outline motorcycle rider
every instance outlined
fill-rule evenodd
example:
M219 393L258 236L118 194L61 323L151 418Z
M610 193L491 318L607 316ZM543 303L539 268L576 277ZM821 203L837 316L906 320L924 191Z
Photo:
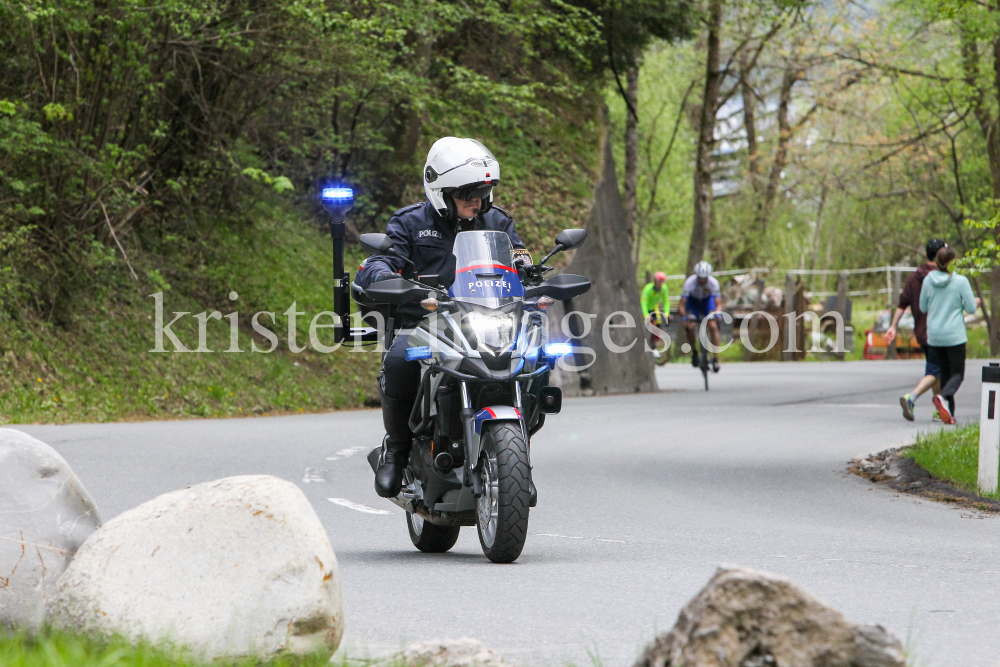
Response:
M356 277L356 283L363 289L380 280L403 276L437 275L439 285L445 289L452 285L456 268L453 248L456 235L461 231L480 230L503 231L510 237L516 263L531 264L531 259L514 228L514 221L510 214L493 204L493 188L500 182L500 165L485 145L471 138L444 137L435 142L428 154L424 169L423 180L427 201L397 210L388 222L386 234L392 239L397 255L378 255L370 257ZM376 473L375 488L380 496L390 498L399 495L404 470L409 458L413 435L409 427L409 417L419 387L420 366L418 361L406 361L405 356L410 329L427 313L417 304L406 304L398 308L396 315L400 329L383 360L379 381L384 426L386 431L383 460ZM414 263L411 267L403 258Z

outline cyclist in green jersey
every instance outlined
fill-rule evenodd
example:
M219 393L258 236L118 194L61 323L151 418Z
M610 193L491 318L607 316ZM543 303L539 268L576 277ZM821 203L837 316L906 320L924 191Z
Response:
M659 324L651 315L660 312L663 317L663 324L665 324L669 316L669 292L665 284L666 276L664 272L656 272L653 282L646 284L641 293L641 304L644 320ZM651 333L650 341L654 356L658 359L661 353L655 349L656 335Z

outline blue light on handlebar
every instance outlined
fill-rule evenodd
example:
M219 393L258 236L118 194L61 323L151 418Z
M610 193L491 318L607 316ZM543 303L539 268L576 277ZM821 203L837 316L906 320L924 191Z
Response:
M568 343L549 343L545 345L545 356L550 357L558 357L573 353L573 347Z
M350 188L324 188L322 191L322 200L353 200L353 190Z

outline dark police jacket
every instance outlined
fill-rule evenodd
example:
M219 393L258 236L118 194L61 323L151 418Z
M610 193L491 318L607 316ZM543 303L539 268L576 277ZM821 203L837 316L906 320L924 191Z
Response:
M437 274L441 287L448 288L453 284L456 266L453 251L456 234L460 231L483 230L506 232L515 250L525 248L514 228L514 219L505 211L495 206L486 212L477 216L474 221L462 221L462 228L453 227L425 201L396 211L388 223L386 233L391 239L397 252L415 264L416 272L400 258L389 255L375 255L367 259L355 280L356 284L363 289L370 285L378 274L387 272L401 273L406 277ZM399 323L407 327L420 320L427 313L417 304L407 304L398 308Z

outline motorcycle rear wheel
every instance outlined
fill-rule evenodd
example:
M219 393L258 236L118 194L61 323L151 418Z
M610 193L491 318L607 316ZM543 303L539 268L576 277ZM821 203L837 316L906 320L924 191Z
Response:
M451 549L457 541L460 531L460 526L439 526L424 520L421 516L407 512L407 526L411 541L418 550L427 553L444 553Z
M477 501L476 516L477 531L482 549L487 558L494 563L510 563L517 559L521 553L526 539L529 514L531 472L528 457L528 447L517 424L509 422L489 422L483 425L481 455L483 494Z

